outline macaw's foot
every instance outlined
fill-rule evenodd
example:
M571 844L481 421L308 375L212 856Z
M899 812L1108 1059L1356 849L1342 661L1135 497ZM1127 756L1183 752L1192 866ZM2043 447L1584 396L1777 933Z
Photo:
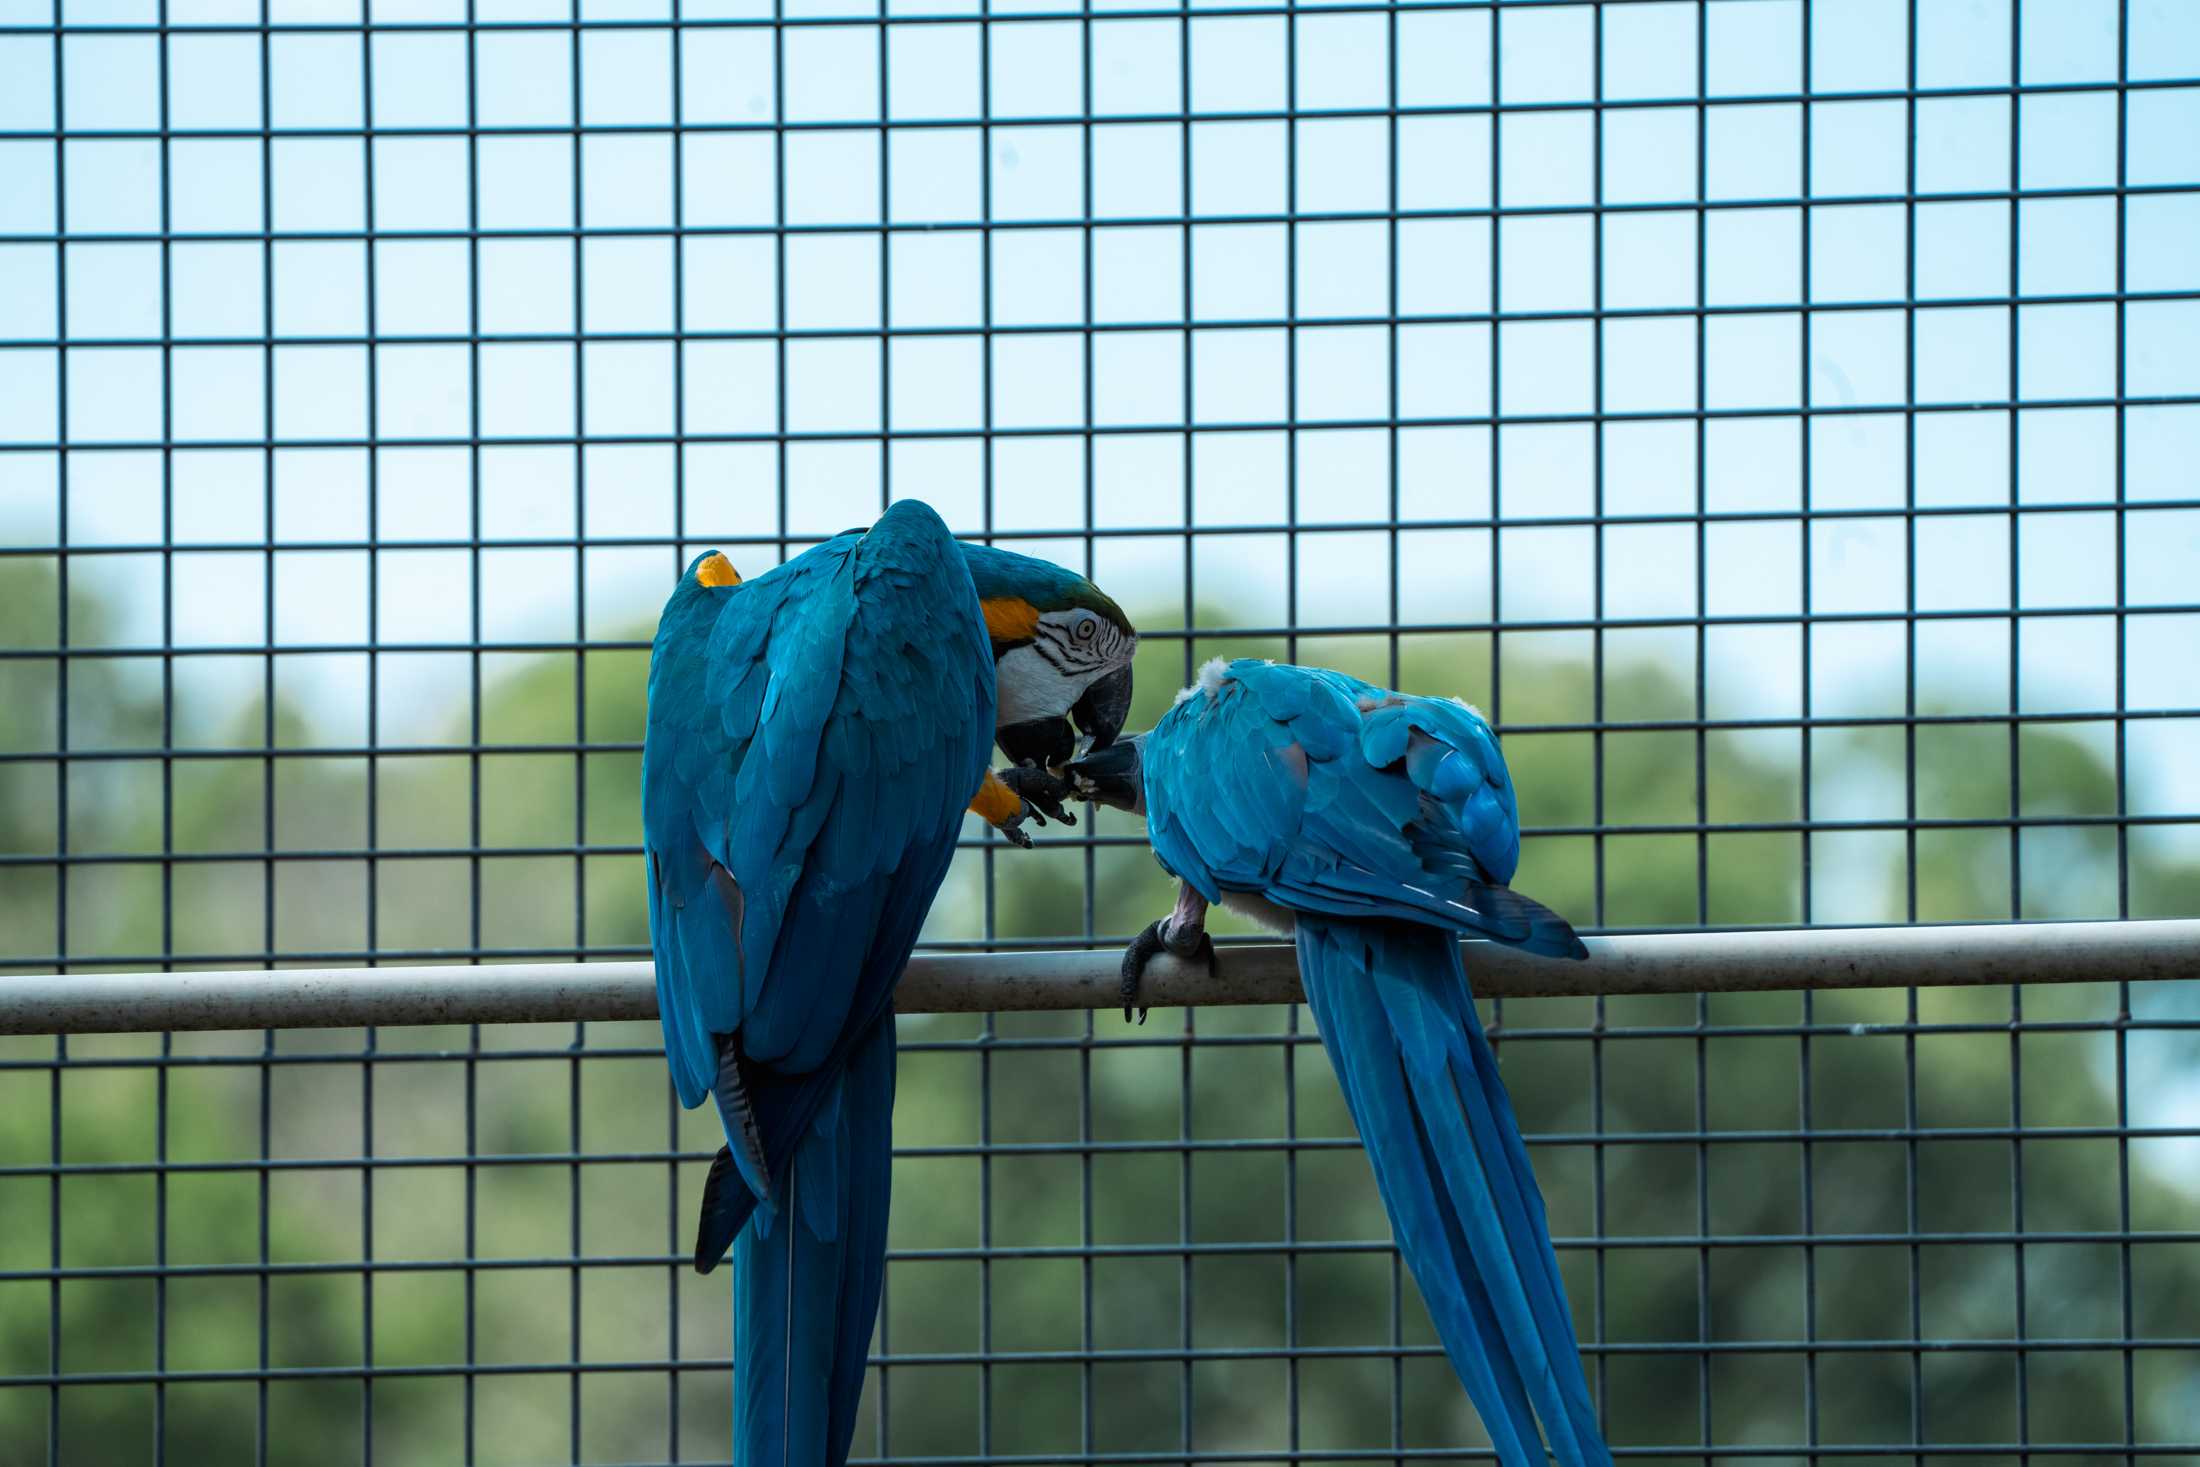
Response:
M1148 1009L1138 1003L1145 966L1165 948L1160 934L1167 919L1158 919L1136 935L1124 953L1120 970L1119 994L1125 1022L1134 1022L1142 1024L1146 1021Z
M1166 951L1183 961L1204 961L1210 977L1218 975L1218 959L1211 937L1198 922L1185 923L1176 913L1151 924L1133 939L1122 959L1119 993L1126 1022L1134 1021L1143 1024L1150 1010L1138 1002L1145 968L1159 953Z
M1024 815L1042 826L1050 818L1070 827L1077 824L1075 813L1065 807L1064 801L1072 797L1070 783L1039 766L1015 766L999 772L999 779L1022 799L1026 808Z
M968 808L992 825L1010 843L1026 850L1034 844L1024 825L1026 821L1045 826L1050 817L1070 826L1076 823L1074 815L1064 807L1063 801L1073 795L1070 783L1037 766L1017 766L998 772L988 771Z

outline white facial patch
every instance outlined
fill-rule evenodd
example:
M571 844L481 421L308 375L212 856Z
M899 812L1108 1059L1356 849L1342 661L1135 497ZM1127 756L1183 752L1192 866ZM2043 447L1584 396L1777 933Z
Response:
M1071 672L1057 670L1030 644L1009 650L996 664L998 723L1005 725L1041 718L1066 716L1086 688L1109 670L1106 666Z

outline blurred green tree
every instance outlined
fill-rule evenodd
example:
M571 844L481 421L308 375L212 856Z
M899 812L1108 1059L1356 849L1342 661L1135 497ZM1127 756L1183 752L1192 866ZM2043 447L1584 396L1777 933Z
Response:
M2076 1343L2121 1334L2121 1249L2086 1237L2121 1226L2119 1147L2099 1137L2010 1141L2002 1127L2114 1125L2115 1034L2011 1029L2007 1020L2113 1017L2113 984L2051 989L1511 1002L1497 1016L1507 1080L1530 1135L1583 1332L1620 1347L1598 1358L1614 1444L1680 1446L1719 1442L1844 1442L2014 1440L2021 1370L2035 1441L2121 1439L2123 1355L2113 1348L2010 1352L2021 1294L2028 1333ZM382 1366L652 1360L725 1354L725 1284L659 1264L538 1267L534 1260L659 1258L683 1248L701 1168L527 1159L708 1149L709 1116L671 1108L648 1024L506 1031L384 1030L369 1072L356 1030L261 1035L176 1037L167 1071L157 1036L73 1040L57 1074L52 1040L0 1040L1 1195L0 1375L48 1370L49 1264L103 1272L58 1287L63 1370L251 1369L259 1359L260 1253L291 1267L265 1283L271 1365L347 1367ZM1134 1030L1111 1014L906 1018L892 1267L882 1334L889 1456L1080 1451L1087 1421L1097 1450L1283 1452L1295 1383L1301 1448L1384 1449L1396 1408L1411 1447L1484 1441L1384 1243L1387 1225L1306 1016L1260 1008L1163 1015ZM518 657L484 689L481 751L343 759L255 759L270 713L255 691L205 741L249 756L72 765L69 848L142 858L68 868L71 953L256 952L382 949L541 948L642 944L634 754L498 752L571 737L631 742L642 727L641 656ZM1530 838L1519 884L1581 920L1630 927L1801 920L1805 838L1793 833L1660 834L1671 825L1793 822L1803 810L1802 734L1708 734L1688 732L1516 733L1506 749L1533 825L1615 831ZM962 852L926 932L936 940L1130 933L1170 900L1134 823L1100 812L1107 847ZM2114 767L2086 728L1926 725L1915 735L1918 813L2079 815L2114 809ZM1883 919L1978 917L2008 916L2012 837L1986 828L1892 837L1813 836L1811 878ZM354 1461L365 1411L384 1461L450 1461L464 1425L457 1380L333 1376L270 1387L270 1459ZM2114 834L2075 824L2024 831L2026 915L2114 913ZM565 1376L483 1376L474 1399L482 1461L547 1461L570 1452ZM70 748L152 749L163 734L159 677L94 658L69 665ZM580 1449L586 1460L661 1459L669 1450L664 1380L646 1369L584 1377ZM1868 729L1818 740L1808 768L1814 811L1904 807L1905 743ZM66 1461L132 1460L154 1431L151 1386L72 1386L59 1393ZM170 1386L164 1428L182 1461L243 1459L258 1432L254 1384ZM1588 658L1506 652L1503 711L1513 722L1584 720L1599 694ZM2188 1334L2200 1263L2192 1248L2141 1243L2130 1251L2139 1334ZM0 749L51 751L64 696L56 666L0 660ZM59 826L54 762L0 764L0 852L51 853ZM1489 638L1405 636L1396 655L1400 687L1472 694L1493 681ZM1692 717L1691 672L1662 661L1608 659L1601 696L1610 718ZM2142 1441L2200 1436L2191 1360L2139 1351L2137 1409ZM53 867L0 867L0 914L15 956L52 951L58 907ZM0 643L50 645L51 568L0 561ZM2191 1227L2171 1151L2130 1145L2132 1225ZM728 1394L722 1372L683 1375L680 1437L689 1453L723 1440ZM0 1460L32 1460L46 1442L48 1392L0 1388ZM2134 843L2132 883L2172 910L2200 909L2200 869ZM1296 655L1389 680L1389 640L1306 637ZM1158 717L1187 667L1186 647L1148 644L1134 723ZM236 1170L73 1174L53 1190L57 1098L59 1156L71 1164L230 1163ZM470 1146L499 1164L344 1168L351 1157L460 1158ZM402 850L379 859L255 860L272 831L277 850ZM1188 654L1285 655L1278 642L1216 636ZM278 745L316 737L302 709L273 709ZM72 638L97 636L104 611L73 587ZM2172 1051L2131 1036L2132 1075L2160 1072ZM1979 1349L1870 1349L1913 1333ZM263 1134L275 1157L333 1164L257 1170ZM160 1238L169 1264L212 1268L154 1283ZM479 1273L413 1267L467 1254ZM1419 1350L1392 1373L1392 1340Z

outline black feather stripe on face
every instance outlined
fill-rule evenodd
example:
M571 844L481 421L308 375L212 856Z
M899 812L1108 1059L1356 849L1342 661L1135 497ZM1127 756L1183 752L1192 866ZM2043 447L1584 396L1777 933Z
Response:
M1079 643L1068 628L1060 624L1042 620L1037 626L1034 644L1042 657L1058 672L1070 676L1106 666L1108 659L1098 649L1088 643Z
M1066 673L1072 670L1073 654L1071 641L1062 627L1041 620L1037 628L1033 644L1041 657L1057 672Z

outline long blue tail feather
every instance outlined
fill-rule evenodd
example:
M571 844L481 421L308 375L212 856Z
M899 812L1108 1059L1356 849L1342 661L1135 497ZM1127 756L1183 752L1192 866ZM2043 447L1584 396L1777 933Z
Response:
M784 1195L755 1211L734 1246L734 1345L737 1384L733 1431L736 1467L837 1467L849 1454L882 1283L888 1206L895 1047L893 1020L878 1021L849 1059L837 1105L825 1105L788 1166Z
M1452 1360L1505 1467L1543 1467L1545 1437L1562 1467L1610 1467L1612 1458L1595 1421L1539 1192L1449 933L1436 929L1302 914L1297 923L1298 954L1307 996L1367 1151L1397 1238Z
M842 1174L850 1193L844 1229L847 1257L830 1406L833 1464L844 1463L849 1456L883 1284L891 1189L892 1116L897 1078L897 1040L895 1020L888 1014L851 1062L849 1087L843 1102L850 1147Z

